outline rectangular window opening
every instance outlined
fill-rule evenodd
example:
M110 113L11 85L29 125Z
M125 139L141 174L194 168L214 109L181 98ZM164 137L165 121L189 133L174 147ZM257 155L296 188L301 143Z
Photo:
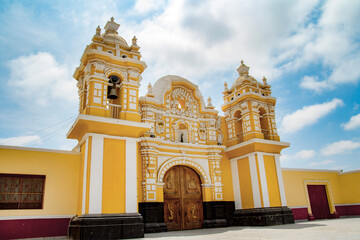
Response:
M0 210L11 209L42 209L43 207L44 186L45 182L45 175L33 175L11 174L0 174Z

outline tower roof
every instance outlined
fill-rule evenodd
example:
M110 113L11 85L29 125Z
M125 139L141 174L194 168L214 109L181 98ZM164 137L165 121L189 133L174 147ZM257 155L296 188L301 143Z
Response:
M241 60L241 64L237 70L239 74L239 76L235 82L234 82L229 91L231 91L236 88L236 87L240 85L245 81L247 80L251 82L255 82L258 83L258 81L256 79L249 75L249 69L251 68L245 65L243 60Z

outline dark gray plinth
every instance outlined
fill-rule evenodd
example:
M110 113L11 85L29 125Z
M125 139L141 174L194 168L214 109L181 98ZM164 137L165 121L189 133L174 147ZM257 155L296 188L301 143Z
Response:
M72 239L117 239L140 238L144 238L144 225L142 217L139 213L127 213L125 214L85 214L80 216L76 216L72 218L69 224L68 237Z
M232 221L232 225L239 226L261 226L278 225L285 224L294 223L294 220L292 212L288 207L269 207L267 208L260 208L235 210Z

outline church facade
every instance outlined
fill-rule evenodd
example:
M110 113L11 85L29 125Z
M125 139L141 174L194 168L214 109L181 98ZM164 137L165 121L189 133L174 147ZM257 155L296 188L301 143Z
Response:
M354 184L360 181L360 171L347 172L303 169L282 169L279 160L282 149L289 147L289 143L280 141L275 120L275 110L276 98L271 95L271 87L264 77L261 83L249 75L249 67L242 62L237 70L239 74L230 87L225 83L223 93L222 115L212 105L210 97L205 101L197 85L186 79L172 75L164 76L149 86L145 96L139 96L141 75L147 66L141 59L136 37L132 38L131 46L117 33L119 26L113 18L106 24L104 34L98 26L91 43L86 47L74 76L77 81L79 100L79 114L66 137L79 141L74 151L62 151L0 146L0 223L0 234L6 238L57 236L66 235L75 239L102 239L143 237L144 233L202 228L234 226L259 226L294 223L294 220L306 219L310 220L360 214L360 188Z

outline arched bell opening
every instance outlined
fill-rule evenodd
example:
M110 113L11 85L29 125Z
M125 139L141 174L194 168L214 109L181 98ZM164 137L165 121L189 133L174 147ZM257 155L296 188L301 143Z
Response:
M259 117L260 121L261 131L263 133L264 137L264 139L270 139L270 133L269 122L267 116L266 110L264 108L260 108L259 111Z
M242 115L240 110L238 110L234 113L235 123L235 133L237 137L239 143L243 142L243 122Z
M119 85L121 82L121 78L118 76L113 74L108 77L107 97L108 101L108 107L110 112L109 116L113 118L120 118L121 103L120 94L120 89Z
M197 172L191 168L183 165L177 165L172 167L164 174L164 220L167 226L168 230L181 230L202 228L203 222L203 205L202 194L201 179Z

